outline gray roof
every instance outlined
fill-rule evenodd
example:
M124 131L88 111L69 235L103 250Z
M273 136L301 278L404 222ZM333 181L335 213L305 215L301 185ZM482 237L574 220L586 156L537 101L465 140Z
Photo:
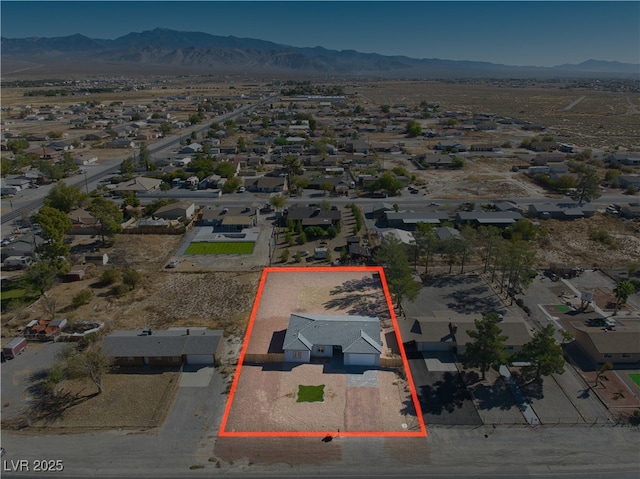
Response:
M104 338L103 349L108 356L115 357L147 357L151 356L162 357L176 357L189 354L213 355L217 351L223 335L223 331L203 328L173 328L166 330L153 330L151 336L140 331L117 331Z
M467 221L474 222L481 224L496 224L498 223L511 224L522 218L522 214L511 211L489 212L481 211L474 211L470 212L461 212L457 213L457 220L463 222Z
M308 351L312 349L313 345L332 346L341 346L344 353L379 354L383 351L380 337L380 323L378 317L360 316L339 316L299 314L291 314L283 346L283 350Z
M401 221L405 224L416 224L420 222L432 224L438 224L449 219L447 212L429 211L425 212L405 211L386 211L385 214L387 221Z

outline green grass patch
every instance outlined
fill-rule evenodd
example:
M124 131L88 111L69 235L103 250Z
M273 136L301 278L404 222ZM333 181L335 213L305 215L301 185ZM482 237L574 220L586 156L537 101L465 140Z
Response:
M298 398L296 402L323 402L324 390L325 385L311 386L299 385Z
M23 298L28 294L26 289L15 288L15 289L6 290L2 290L0 294L1 301L4 301L14 299L19 299Z
M254 242L192 242L186 250L185 254L251 254L254 248Z
M569 307L568 307L565 305L555 305L555 309L559 312L562 313L566 313L570 311Z
M640 373L628 373L628 375L635 384L640 388Z

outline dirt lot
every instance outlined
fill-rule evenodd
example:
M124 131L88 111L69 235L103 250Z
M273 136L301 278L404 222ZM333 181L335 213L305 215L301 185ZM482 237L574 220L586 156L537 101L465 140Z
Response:
M636 95L573 87L567 88L564 83L546 84L531 82L515 86L477 82L458 83L429 81L413 82L374 82L357 86L359 95L369 100L372 105L401 103L412 107L423 101L438 103L445 109L451 111L490 112L509 118L516 118L547 126L547 130L543 134L548 134L567 137L570 141L583 147L611 149L617 146L633 150L639 148L637 132L637 110L640 106L640 98ZM566 108L584 95L583 100L571 108Z
M302 364L292 368L268 364L264 365L242 365L226 428L227 431L255 431L304 432L337 431L351 432L374 431L398 431L419 429L407 383L396 369L372 370L350 374L342 367L326 364ZM286 330L290 313L377 315L382 319L383 329L392 328L389 313L379 280L370 272L329 272L324 273L286 272L273 272L268 274L247 347L247 353L279 352L282 348L273 351L275 333ZM320 403L296 403L297 387L301 385L325 385L324 401ZM368 375L367 386L362 388L360 381L364 375ZM385 345L385 356L396 353Z

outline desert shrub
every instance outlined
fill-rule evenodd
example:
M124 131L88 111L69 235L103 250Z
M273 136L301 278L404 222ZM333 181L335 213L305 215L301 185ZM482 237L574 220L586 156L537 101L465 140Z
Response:
M297 264L298 263L302 262L302 256L300 252L297 252L294 256L294 260Z
M117 284L112 290L112 294L113 294L118 297L122 297L126 295L131 289L125 284Z
M122 272L122 281L124 285L128 286L131 290L136 288L140 284L142 277L140 273L134 269L129 268Z
M83 289L75 295L72 299L72 306L77 308L90 302L93 296L93 292L89 289Z
M289 259L290 253L289 249L284 249L286 250L283 250L280 256L280 258L281 262L286 263Z
M612 236L608 232L604 230L598 230L590 233L589 237L591 240L599 242L607 245L615 249L616 245L614 240Z
M335 238L338 234L338 230L334 226L330 226L327 230L326 232L331 239Z
M101 274L100 281L101 285L105 286L109 286L116 283L119 279L120 275L118 270L114 268L110 268L106 270Z

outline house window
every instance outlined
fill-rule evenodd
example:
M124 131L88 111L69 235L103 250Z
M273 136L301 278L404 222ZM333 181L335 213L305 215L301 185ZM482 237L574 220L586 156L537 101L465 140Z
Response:
M302 357L302 355L300 351L294 351L293 354L294 359L301 359Z
M606 354L603 354L603 358L608 359L613 357L613 355L608 353L604 353Z
M631 354L629 353L622 353L621 356L623 358L631 358Z
M324 346L318 346L317 345L316 350L318 354L322 354L326 351L325 350Z
M124 360L124 362L130 363L135 362L135 358L133 357L125 357Z

